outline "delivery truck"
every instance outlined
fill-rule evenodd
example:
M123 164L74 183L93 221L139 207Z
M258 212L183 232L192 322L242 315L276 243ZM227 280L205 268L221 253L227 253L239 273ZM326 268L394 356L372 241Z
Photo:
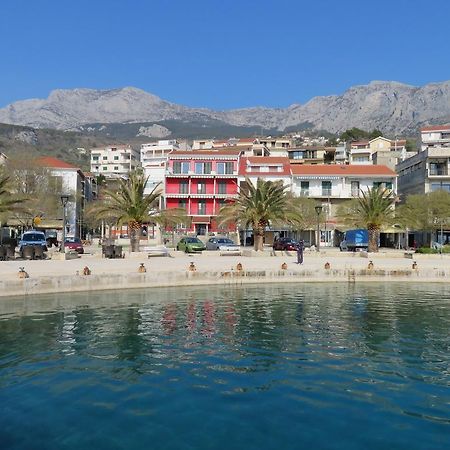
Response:
M340 244L340 251L360 251L368 249L368 240L369 242L368 230L364 229L355 229L353 230L349 230L345 232L343 241Z

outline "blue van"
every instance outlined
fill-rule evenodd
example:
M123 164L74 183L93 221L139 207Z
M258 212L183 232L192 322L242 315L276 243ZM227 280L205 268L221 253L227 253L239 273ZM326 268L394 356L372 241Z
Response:
M47 252L47 243L45 233L40 231L30 230L32 231L27 231L23 233L19 242L19 252L21 252L25 246L43 246L43 251Z

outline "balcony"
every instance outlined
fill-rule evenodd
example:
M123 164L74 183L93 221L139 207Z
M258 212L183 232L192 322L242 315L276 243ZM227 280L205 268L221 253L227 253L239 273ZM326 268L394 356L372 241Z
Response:
M445 165L445 167L437 167L428 169L428 176L448 176L448 169Z

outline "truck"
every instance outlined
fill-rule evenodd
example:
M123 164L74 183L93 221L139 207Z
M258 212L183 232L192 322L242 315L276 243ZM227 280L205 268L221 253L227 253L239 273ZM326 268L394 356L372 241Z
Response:
M345 232L343 241L340 244L340 251L354 251L367 250L369 241L368 230L364 229L356 229L352 230L349 230Z

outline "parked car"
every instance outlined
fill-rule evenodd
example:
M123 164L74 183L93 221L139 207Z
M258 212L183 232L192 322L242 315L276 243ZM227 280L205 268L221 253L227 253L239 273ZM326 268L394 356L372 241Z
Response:
M45 233L38 231L33 230L29 231L23 233L20 240L18 245L19 247L19 251L22 255L24 247L33 246L40 246L45 253L47 250L47 243Z
M232 252L240 252L240 246L235 243L232 239L220 237L212 237L207 241L206 246L206 250L219 250L225 252L227 251Z
M71 249L69 250L74 250L79 254L83 254L84 252L84 248L80 239L78 238L71 237L67 237L64 245L65 247Z
M282 238L275 240L273 244L273 250L280 250L295 251L297 247L298 243L297 241L291 238Z
M184 251L187 253L202 252L200 251L206 250L206 247L201 240L195 237L183 237L178 243L176 248L180 251Z

